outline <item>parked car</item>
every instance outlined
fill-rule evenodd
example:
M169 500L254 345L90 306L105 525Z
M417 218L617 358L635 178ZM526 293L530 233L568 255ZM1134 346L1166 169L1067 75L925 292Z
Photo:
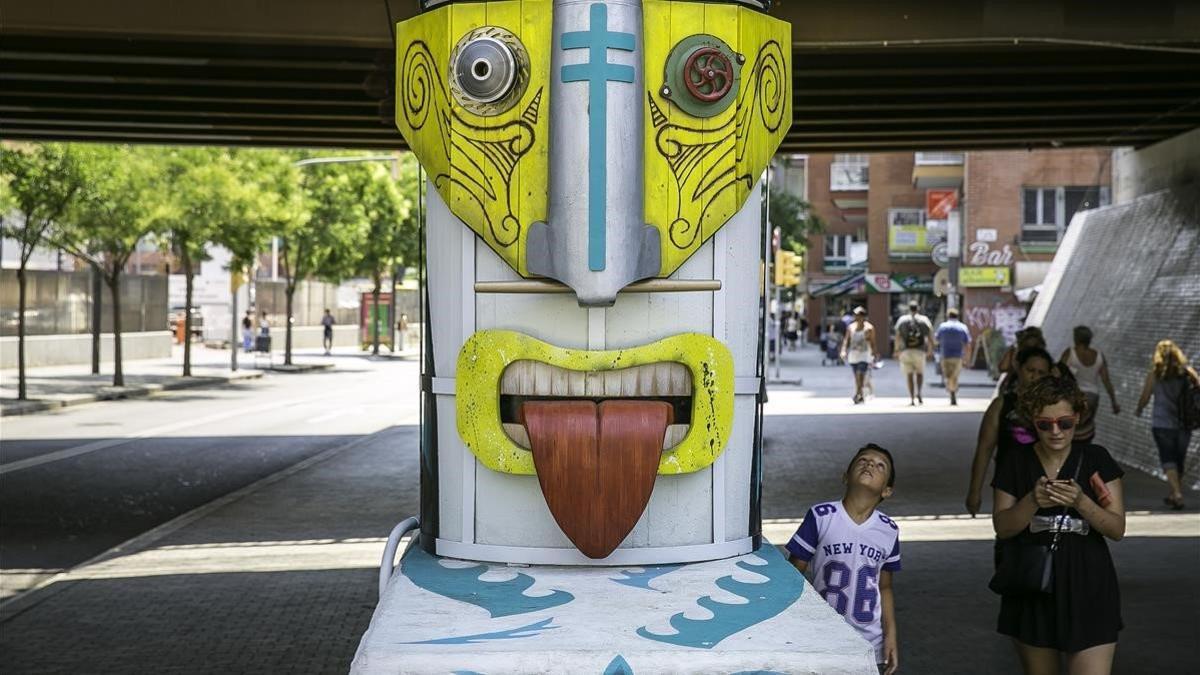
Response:
M191 311L191 334L193 338L199 338L203 336L203 316L198 308L193 307ZM184 307L175 307L170 310L168 317L168 323L169 329L173 334L177 329L177 323L184 319Z

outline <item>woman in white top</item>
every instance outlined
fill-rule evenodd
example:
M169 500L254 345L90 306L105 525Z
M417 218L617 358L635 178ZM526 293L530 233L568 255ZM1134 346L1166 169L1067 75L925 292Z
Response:
M840 355L843 361L851 366L854 374L855 382L855 394L853 398L854 403L858 404L864 401L863 390L864 380L869 369L875 360L875 338L873 325L865 320L866 310L860 306L853 310L854 320L847 328L845 337L842 344Z
M1090 346L1093 334L1089 327L1081 325L1074 328L1073 332L1074 346L1064 351L1059 360L1070 370L1075 379L1080 390L1086 395L1087 409L1081 418L1075 438L1082 441L1090 441L1094 434L1094 423L1100 400L1100 387L1102 383L1108 393L1114 414L1119 414L1120 410L1103 354Z

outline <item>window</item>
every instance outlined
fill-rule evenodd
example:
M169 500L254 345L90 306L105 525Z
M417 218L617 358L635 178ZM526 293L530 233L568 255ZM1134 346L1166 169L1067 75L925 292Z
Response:
M868 168L869 156L865 154L835 154L831 165L830 184L830 191L855 191L869 189L869 172Z
M1043 244L1058 244L1076 212L1108 205L1111 199L1109 186L1066 186L1062 187L1026 187L1022 189L1022 230L1021 239L1023 243Z
M849 267L849 259L850 245L858 241L857 235L824 235L824 268L828 270L845 269Z

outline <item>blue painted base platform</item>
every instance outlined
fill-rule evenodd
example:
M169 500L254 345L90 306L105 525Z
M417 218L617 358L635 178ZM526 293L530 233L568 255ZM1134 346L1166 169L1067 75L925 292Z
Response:
M804 673L868 675L877 673L873 649L827 605L773 546L765 543L758 552L729 559L702 563L638 567L526 567L468 562L432 556L414 545L406 552L362 639L352 665L352 673L556 673L635 674L697 672L710 673Z

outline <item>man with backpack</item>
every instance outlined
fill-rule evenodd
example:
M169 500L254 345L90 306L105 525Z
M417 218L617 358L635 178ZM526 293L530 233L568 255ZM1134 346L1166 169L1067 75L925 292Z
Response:
M894 345L902 371L906 377L910 398L910 405L924 404L921 393L924 378L925 362L932 357L932 338L933 328L930 320L919 312L919 303L915 300L909 302L909 313L897 319L894 332L895 336Z

